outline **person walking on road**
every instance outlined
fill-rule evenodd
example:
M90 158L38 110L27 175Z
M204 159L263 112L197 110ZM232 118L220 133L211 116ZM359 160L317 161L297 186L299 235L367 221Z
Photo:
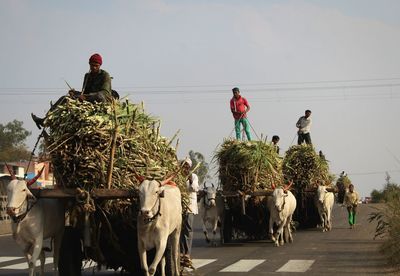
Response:
M305 113L305 115L300 117L296 124L296 126L298 129L298 145L300 145L304 142L309 145L310 145L312 144L311 140L310 131L312 122L311 119L311 112L310 110L306 110Z
M251 111L250 110L250 106L248 102L245 98L240 95L240 90L236 87L232 89L233 95L232 99L230 101L230 107L235 121L235 125L236 139L239 140L241 139L241 129L240 125L243 125L244 130L249 141L251 140L250 127L247 117L247 112Z
M194 215L198 215L197 194L199 190L198 176L194 173L191 173L190 170L192 166L192 161L188 156L183 162L182 166L184 175L187 176L186 186L189 194L189 198L188 209L187 213L183 215L182 226L180 243L181 259L181 266L186 267L193 268L191 257L191 252L193 236L193 229Z
M354 189L354 185L350 184L348 188L348 190L345 195L343 205L347 207L348 215L348 221L351 229L353 229L356 222L356 216L358 203L360 199L358 194Z

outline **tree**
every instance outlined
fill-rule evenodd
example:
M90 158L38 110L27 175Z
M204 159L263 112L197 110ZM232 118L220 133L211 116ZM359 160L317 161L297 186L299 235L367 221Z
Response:
M199 179L199 183L200 185L204 183L205 180L209 178L208 174L207 176L209 169L209 165L205 160L204 156L200 153L199 152L195 152L191 150L189 153L189 156L192 161L192 166L193 168L197 166L198 163L201 163L197 169L195 173L198 175Z
M26 160L30 158L30 153L25 144L25 141L28 136L32 134L23 127L23 121L14 120L14 121L7 123L6 125L0 124L0 161L13 161Z
M386 183L383 189L379 191L375 189L371 192L371 198L373 203L384 202L390 202L396 199L400 198L400 186L392 182L390 176L387 172L386 174Z

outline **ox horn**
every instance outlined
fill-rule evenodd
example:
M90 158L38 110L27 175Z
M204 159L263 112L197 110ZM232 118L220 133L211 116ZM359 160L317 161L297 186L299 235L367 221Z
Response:
M37 180L43 172L43 171L45 167L44 165L42 168L34 178L28 181L27 180L27 185L28 187L37 181Z
M287 186L286 184L284 190L286 191L290 189L293 184L293 180L291 180Z
M9 167L9 166L5 161L5 164L7 168L7 169L9 172L12 180L15 180L16 178L16 177L13 170Z
M176 175L174 174L172 175L168 178L166 179L161 182L161 186L162 186L168 183L173 179L174 179Z

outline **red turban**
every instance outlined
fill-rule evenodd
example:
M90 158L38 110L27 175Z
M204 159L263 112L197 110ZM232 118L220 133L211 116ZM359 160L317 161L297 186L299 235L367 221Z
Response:
M97 53L96 53L92 55L89 60L89 63L97 63L101 65L102 65L102 57Z

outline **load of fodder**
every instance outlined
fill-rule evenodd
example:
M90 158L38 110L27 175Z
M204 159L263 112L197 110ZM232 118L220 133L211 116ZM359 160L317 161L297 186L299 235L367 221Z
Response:
M336 186L338 190L337 201L342 204L344 200L344 198L346 191L351 183L351 181L349 177L347 175L343 174L344 175L340 175L336 182Z
M277 153L275 147L268 142L264 141L242 141L229 139L224 141L220 148L217 152L215 156L219 166L218 170L220 182L224 191L240 191L246 193L250 193L254 191L271 188L271 183L280 183L282 180L281 159Z
M327 186L330 186L333 178L329 171L329 165L326 159L317 154L313 146L304 144L300 145L291 146L287 151L283 160L283 164L282 169L285 179L293 181L294 190L299 191L314 187L320 183Z
M318 185L320 184L331 187L334 177L329 171L329 165L325 157L317 154L313 146L304 144L291 146L287 151L283 160L283 165L282 169L285 180L294 182L292 188L297 200L297 207L294 216L294 220L298 221L301 228L315 227L318 224L320 220L314 201L315 194L310 191Z
M224 141L220 148L215 155L216 160L219 165L219 178L223 191L241 192L248 194L258 190L270 190L272 183L276 184L282 182L282 175L281 166L282 160L276 152L276 147L265 141L242 141L229 139ZM236 234L245 234L247 239L261 239L266 238L266 228L268 224L269 214L267 210L267 206L263 197L254 197L246 198L245 203L246 214L242 214L242 201L235 198L227 198L227 202L229 209L225 214L226 232L225 240L229 241L233 234L232 228Z
M136 191L140 183L135 176L139 175L149 179L162 180L171 175L176 174L174 180L182 192L182 201L183 207L187 207L187 195L184 176L180 173L180 165L176 155L176 149L170 145L172 141L160 135L160 121L145 113L142 105L133 104L129 101L93 104L86 101L81 101L65 98L65 102L52 110L46 117L45 124L51 131L46 139L47 149L51 159L57 184L66 188L79 188L86 191L96 188L115 188ZM130 256L137 256L136 219L139 200L135 197L131 199L118 199L93 202L89 200L76 209L78 214L76 220L78 224L82 222L82 213L79 208L91 211L91 235L92 245L87 255L98 263L114 268L122 267L132 272L141 267L134 267L134 262Z

